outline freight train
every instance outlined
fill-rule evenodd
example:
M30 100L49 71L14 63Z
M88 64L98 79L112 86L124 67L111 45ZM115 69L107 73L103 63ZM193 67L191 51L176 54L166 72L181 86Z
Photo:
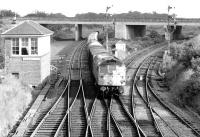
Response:
M89 55L90 63L95 82L97 86L103 95L114 94L119 94L123 92L123 88L121 87L125 86L126 82L126 68L123 62L107 51L104 47L98 40L98 32L94 32L89 35L88 40Z

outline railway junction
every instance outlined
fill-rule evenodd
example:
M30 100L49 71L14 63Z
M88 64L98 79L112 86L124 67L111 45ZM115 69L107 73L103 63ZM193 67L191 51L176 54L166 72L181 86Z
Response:
M102 98L98 96L98 92L95 86L93 77L89 65L87 43L84 39L83 41L75 42L75 46L71 47L67 50L68 54L64 53L60 56L60 60L55 63L56 69L50 78L50 82L44 83L42 91L32 105L24 118L16 129L16 130L9 134L9 136L18 137L32 137L36 136L41 137L76 137L80 136L101 137L185 137L200 137L200 119L197 115L189 116L172 104L169 103L159 96L159 90L167 90L159 85L164 83L159 72L159 66L162 61L162 56L163 52L167 47L166 43L158 44L141 50L136 53L130 55L123 60L127 68L127 80L123 95L113 95L106 98Z

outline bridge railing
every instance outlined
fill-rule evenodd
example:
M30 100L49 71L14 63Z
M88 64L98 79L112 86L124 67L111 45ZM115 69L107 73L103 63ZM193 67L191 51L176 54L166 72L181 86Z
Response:
M131 18L107 18L109 19L103 18L98 18L90 19L80 18L68 17L62 18L58 17L60 18L52 17L18 17L17 20L21 21L25 20L42 21L61 21L78 22L113 22L115 19L115 22L167 22L167 18L144 18L146 17L142 18L135 18L137 17ZM194 18L188 18L190 19L182 18L176 18L177 22L181 22L190 23L192 22L196 23L200 23L200 19ZM0 18L0 20L12 20L12 18L10 17L2 17L4 18Z

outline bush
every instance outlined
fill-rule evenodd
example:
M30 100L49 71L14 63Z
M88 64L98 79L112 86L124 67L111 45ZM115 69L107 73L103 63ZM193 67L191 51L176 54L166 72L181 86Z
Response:
M31 92L30 88L24 85L17 79L14 76L10 75L6 75L4 79L1 80L0 87L0 105L1 103L0 110L0 132L0 136L6 136L11 129L12 127L22 115L22 114L28 106L31 101Z
M200 72L200 57L196 58L192 58L191 62L192 66L192 68L196 71Z
M173 58L170 60L176 60L178 64L184 66L181 68L186 69L190 68L190 71L187 71L187 75L185 72L185 78L181 77L180 79L179 75L184 71L181 69L176 70L178 69L176 67L172 67L170 71L166 73L166 79L168 83L172 83L173 86L171 87L172 97L173 98L177 101L184 106L184 105L188 104L192 105L195 104L193 100L196 98L194 97L200 96L200 51L199 44L200 46L199 40L200 36L198 37L193 39L189 41L179 44L175 43L171 44L170 51L170 56ZM165 60L165 58L163 58L163 63ZM178 80L174 78L179 77ZM169 61L167 62L172 62L168 59Z
M163 35L160 35L157 31L151 30L149 35L147 36L151 38L151 39L154 43L155 44L163 42L164 40L162 36Z
M181 63L186 67L191 67L192 63L191 65L191 61L193 57L197 57L198 55L199 50L196 49L191 42L188 42L180 44L174 43L172 43L170 47L170 56L171 56L180 63Z
M183 106L187 104L188 105L190 105L194 102L192 102L194 97L200 94L200 82L199 77L200 79L200 74L198 73L194 73L189 80L183 81L181 81L175 84L174 85L171 90L173 93L173 95L175 98L179 103L179 104L183 105Z
M180 98L183 102L185 104L191 104L191 101L194 99L192 98L199 94L200 86L200 82L196 80L191 79L185 82L185 87L183 91L184 92L181 92L179 96L180 96Z

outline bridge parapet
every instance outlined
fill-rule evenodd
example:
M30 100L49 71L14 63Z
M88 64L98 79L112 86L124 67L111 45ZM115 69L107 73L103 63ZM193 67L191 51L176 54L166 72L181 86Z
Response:
M103 18L94 19L80 18L68 17L64 18L48 17L21 17L17 18L18 21L31 20L40 22L41 21L51 22L56 21L56 22L60 21L65 22L77 22L77 25L80 22L104 22L113 23L113 21L118 22L161 22L165 23L167 22L167 18L114 18L107 18L109 19ZM200 23L200 19L196 18L178 18L176 19L178 23ZM4 18L0 18L0 20L12 20L12 18L10 17L6 17Z

